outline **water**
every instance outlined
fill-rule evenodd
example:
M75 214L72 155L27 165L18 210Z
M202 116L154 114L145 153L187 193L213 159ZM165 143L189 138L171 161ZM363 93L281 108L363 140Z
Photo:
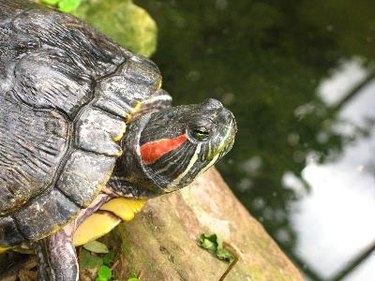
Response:
M283 0L275 1L224 0L188 1L135 1L147 10L156 19L159 29L158 50L153 59L159 66L164 76L164 86L174 97L176 104L199 102L208 97L217 98L233 111L238 120L239 130L237 141L233 150L219 166L221 172L240 200L266 228L284 250L304 270L307 280L329 280L347 267L351 260L375 242L375 160L375 85L374 78L375 38L375 1L324 0L296 1ZM373 255L368 257L341 280L354 281L375 280L375 259Z

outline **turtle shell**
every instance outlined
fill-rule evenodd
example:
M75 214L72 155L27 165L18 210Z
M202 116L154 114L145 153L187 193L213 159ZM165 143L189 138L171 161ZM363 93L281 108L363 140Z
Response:
M119 143L125 131L126 125L142 103L159 94L161 77L158 69L155 64L120 47L83 22L73 17L21 1L3 0L0 4L0 219L0 246L7 247L23 242L41 239L67 223L92 202L102 187L108 180L114 167L116 159L122 152Z

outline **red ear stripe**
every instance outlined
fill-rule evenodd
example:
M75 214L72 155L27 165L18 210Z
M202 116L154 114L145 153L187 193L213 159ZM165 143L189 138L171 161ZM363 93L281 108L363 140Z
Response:
M167 153L177 148L183 144L186 140L188 135L184 134L174 138L168 139L161 139L159 140L146 143L141 146L140 150L143 162L146 164L151 164Z

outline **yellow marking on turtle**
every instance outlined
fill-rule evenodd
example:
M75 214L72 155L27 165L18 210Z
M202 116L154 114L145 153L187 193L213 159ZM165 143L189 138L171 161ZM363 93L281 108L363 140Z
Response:
M139 109L141 109L144 102L145 101L139 101L139 103L138 101L136 105L135 105L132 113L136 113L137 112L141 110Z
M190 160L190 161L186 169L175 179L172 182L169 186L169 187L165 189L167 192L174 191L175 189L174 187L180 183L182 179L186 176L194 164L197 162L199 154L200 153L202 144L198 144L196 149L193 155Z
M136 213L140 212L140 211L145 204L147 200L138 200L123 198L115 198L104 204L99 210L103 210L111 212L125 221L129 221L133 219Z
M65 224L61 225L56 225L58 224L53 225L53 226L52 230L46 233L34 240L35 241L37 241L45 238L61 230L62 228L70 223L75 220L76 217L78 216L79 212L78 212L70 218Z
M215 164L215 163L220 155L218 152L209 163L203 168L201 170L197 175L197 177L204 173L205 172L214 164Z
M156 88L156 91L160 90L162 86L162 79L160 79Z
M117 142L121 140L126 131L126 125L127 124L123 123L119 135L116 136L111 139L116 142Z
M126 122L130 122L131 120L134 116L134 115L140 111L144 102L145 101L138 101L131 112L126 116L125 120Z
M91 241L95 240L109 232L121 222L121 219L114 215L108 212L102 212L98 213L95 213L91 215L82 222L75 232L73 236L73 244L77 247L85 244Z
M95 195L93 198L95 198L99 195L100 191L104 188L107 183L112 175L113 170L114 166L113 167L110 172L108 172L104 178L103 182L99 183L96 188ZM84 206L87 207L92 203L92 201L88 201L83 203Z
M11 249L13 248L11 247L1 247L0 245L0 254L2 254L6 252Z
M66 23L65 25L66 27L79 28L83 28L85 27L81 24L77 23L70 22L72 23Z
M214 159L216 159L221 152L228 146L228 143L226 141L230 138L232 130L227 130L227 131L224 137L223 136L223 140L220 144L218 148L214 151L213 152L210 145L209 153L208 155ZM228 128L232 127L232 123L234 122L232 122L227 126ZM210 154L215 153L212 155Z
M120 157L123 153L123 151L120 147L120 151L117 153L113 155L117 158Z

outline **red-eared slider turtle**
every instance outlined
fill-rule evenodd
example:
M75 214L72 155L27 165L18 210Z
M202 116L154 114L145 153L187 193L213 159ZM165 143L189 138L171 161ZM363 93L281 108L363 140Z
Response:
M196 176L209 167L231 149L236 129L233 115L216 100L210 99L201 104L174 107L170 106L171 98L161 87L161 76L155 64L120 47L80 20L24 1L0 0L0 249L4 250L22 245L34 248L39 258L39 280L78 280L78 267L73 241L74 232L85 219L105 204L109 210L118 203L115 198L127 198L144 199L175 191L191 183Z

